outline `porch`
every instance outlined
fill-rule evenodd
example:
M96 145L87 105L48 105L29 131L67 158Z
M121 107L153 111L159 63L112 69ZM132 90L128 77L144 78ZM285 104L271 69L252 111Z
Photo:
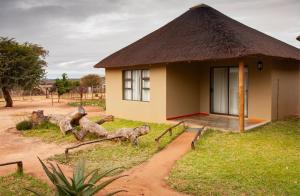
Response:
M189 63L189 70L183 64L171 65L167 66L167 90L166 117L169 121L173 119L180 120L187 120L189 123L203 126L203 125L224 130L241 131L248 130L271 120L271 92L267 89L271 89L270 68L268 63L265 64L264 72L257 69L257 59L253 59L233 60L226 60L210 62L197 63L199 62ZM196 114L207 114L206 116L202 115L193 115ZM184 116L184 118L177 118Z
M238 132L239 130L239 118L237 117L221 115L216 115L212 114L208 115L202 114L197 114L189 116L177 118L172 120L177 122L181 121L185 121L186 125L187 125L192 128L195 128L205 126L209 128L216 129L223 131L229 131ZM264 121L251 119L245 119L245 129L246 131L254 128L268 123L268 121Z

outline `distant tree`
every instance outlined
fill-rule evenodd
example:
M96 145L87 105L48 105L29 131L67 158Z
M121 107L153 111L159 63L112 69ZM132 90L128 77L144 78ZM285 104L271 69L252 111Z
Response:
M61 95L62 95L69 92L73 87L72 83L68 78L67 74L65 73L62 74L62 79L56 79L54 84L53 85L53 90L54 88L57 92L58 96L58 103L60 100Z
M31 89L38 85L40 81L45 75L45 71L46 61L44 60L48 53L44 48L36 44L26 42L24 43L19 43L13 39L11 39L4 37L0 37L0 87L3 93L4 98L6 102L6 107L13 107L13 102L10 94L10 90L17 87L22 88L26 90Z
M93 90L95 86L99 86L101 81L101 79L99 75L95 74L89 74L87 75L82 77L80 81L81 85L85 87L91 87L92 89L92 100L93 98Z

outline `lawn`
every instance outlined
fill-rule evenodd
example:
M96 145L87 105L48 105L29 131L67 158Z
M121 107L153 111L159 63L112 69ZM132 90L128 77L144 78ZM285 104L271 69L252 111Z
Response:
M34 128L30 130L22 131L22 134L26 137L33 137L38 138L47 143L54 143L61 144L74 143L78 142L72 134L63 135L58 126L54 124L46 122L37 127L34 127ZM95 137L91 135L86 135L88 136L84 139L87 140L96 139Z
M97 106L103 108L105 108L105 100L101 99L95 99L93 100L83 100L82 102L82 106ZM72 106L77 107L81 105L81 102L79 101L75 101L77 102L69 102L68 105Z
M169 185L176 190L187 193L197 195L300 195L300 119L290 119L283 121L279 121L253 130L244 134L228 133L223 133L211 130L205 133L202 139L199 140L195 151L191 151L179 160L171 172L168 181Z
M154 140L158 135L171 125L164 124L148 123L151 127L151 131L146 135L139 138L138 146L134 146L127 142L121 142L111 141L103 142L93 146L89 147L88 149L80 150L76 152L71 152L68 160L66 160L64 154L58 155L51 158L63 164L73 165L81 158L85 158L87 162L87 169L90 170L97 168L99 168L103 171L113 168L119 167L123 167L121 171L129 168L142 162L146 160L150 157L156 152L163 148L181 133L183 132L184 128L181 126L174 129L172 138L167 135L161 140L159 148ZM133 127L140 126L146 123L143 122L124 120L125 119L117 119L113 122L109 122L102 125L108 130L112 131L119 128L126 127Z
M171 138L168 134L161 139L159 148L154 140L154 139L171 125L166 124L148 123L152 130L146 135L139 138L138 146L134 146L127 142L107 141L85 148L76 152L71 151L68 161L66 161L64 154L54 156L50 159L73 166L79 158L85 158L87 161L87 168L90 170L101 167L101 171L117 167L123 167L127 169L146 160L159 150L163 148L175 138L184 130L183 126L173 129L173 135ZM63 136L57 126L49 123L32 130L24 131L23 135L27 137L37 137L46 142L65 143L72 143L77 141L72 134L70 134ZM144 122L121 119L116 119L112 122L107 122L102 125L104 127L109 131L114 131L117 129L127 127L137 127L145 124ZM87 140L96 139L92 136L89 136L85 139ZM97 118L93 118L90 120L98 120Z
M22 175L15 173L17 174L12 174L8 176L0 177L0 195L5 196L13 196L18 195L20 196L35 195L30 192L24 189L28 188L42 194L43 195L47 196L48 195L52 195L51 193L51 189L43 182L32 177L28 175Z

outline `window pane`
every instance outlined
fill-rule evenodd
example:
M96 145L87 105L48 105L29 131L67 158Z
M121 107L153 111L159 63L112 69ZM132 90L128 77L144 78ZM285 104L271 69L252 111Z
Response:
M142 85L143 83L143 88L150 88L150 80L143 80Z
M131 79L131 70L126 71L124 72L125 74L124 75L125 79Z
M130 89L125 89L124 92L124 99L127 100L132 100L132 90Z
M131 88L131 80L125 80L125 84L124 87L127 88Z
M132 99L135 100L141 100L141 70L133 70L132 73L132 77L133 83L132 85L133 95Z
M143 89L142 94L143 97L142 98L143 101L150 101L150 90L146 89L148 90Z
M143 78L149 78L150 76L150 71L148 70L143 70L143 74L142 72L143 76L142 74Z

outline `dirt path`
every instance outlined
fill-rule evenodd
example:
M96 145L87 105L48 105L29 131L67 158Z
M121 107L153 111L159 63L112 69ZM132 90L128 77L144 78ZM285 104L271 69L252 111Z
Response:
M19 132L12 130L14 129L6 130L9 128L14 127L16 123L27 118L25 116L29 116L33 110L44 110L46 115L51 113L60 114L58 113L64 114L72 111L76 108L71 107L66 104L66 100L63 100L62 103L57 103L53 106L51 106L51 100L42 100L38 99L33 101L21 101L15 103L15 107L11 108L0 107L0 163L22 160L24 165L25 172L30 174L41 179L46 180L47 178L44 173L40 164L38 161L37 156L43 159L45 159L56 154L60 154L64 152L66 145L50 144L45 143L38 139L25 137L21 136ZM92 107L85 107L85 108L90 116L94 116L104 114L98 108ZM4 167L0 167L0 175L6 175L15 171L16 166L8 166ZM65 169L68 173L69 168L65 167Z
M129 170L123 173L130 176L119 179L121 180L116 181L104 191L109 192L115 190L124 189L130 192L119 194L121 195L134 196L138 195L157 196L174 196L185 195L170 189L165 182L165 179L168 175L172 167L176 162L179 159L190 150L190 144L194 137L195 137L195 133L191 132L185 132L177 138L163 150L154 155L154 156L144 163Z
M17 122L22 120L34 110L41 109L45 111L45 114L54 113L66 113L74 110L74 108L66 105L65 103L57 104L53 108L47 99L47 101L42 100L42 101L37 100L33 102L20 102L13 108L0 108L0 161L3 162L22 160L24 164L24 168L25 172L43 180L48 181L48 180L40 164L37 159L37 155L44 160L52 155L64 153L65 145L49 144L43 142L38 139L23 137L17 132L12 129L5 131L7 128L14 127ZM163 150L157 153L146 162L122 173L130 176L121 179L108 186L106 190L98 195L116 190L124 189L130 191L127 193L123 193L118 195L130 195L169 196L183 195L172 190L166 185L165 180L176 161L189 151L190 147L190 143L194 137L196 133L189 132L185 132L177 138ZM14 165L10 167L0 167L0 175L6 175L16 170ZM104 114L93 107L87 107L86 110L92 116ZM70 175L71 173L71 169L63 165L63 171Z

